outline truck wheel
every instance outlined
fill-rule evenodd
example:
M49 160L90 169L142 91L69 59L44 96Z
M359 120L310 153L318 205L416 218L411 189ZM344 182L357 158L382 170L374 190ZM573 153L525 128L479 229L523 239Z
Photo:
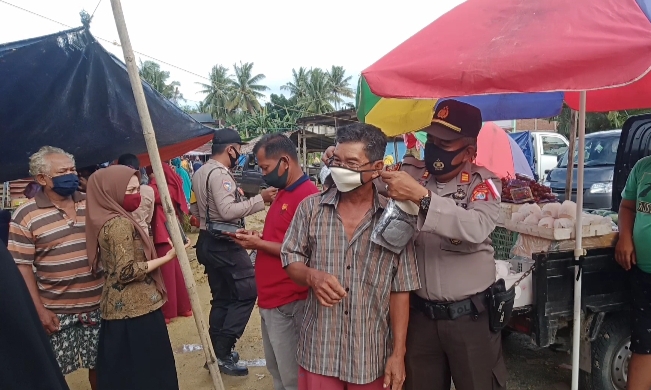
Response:
M591 343L592 363L592 372L588 373L580 370L581 389L602 390L625 390L626 388L628 365L631 357L630 346L630 322L628 316L623 313L608 318L603 324L596 339Z

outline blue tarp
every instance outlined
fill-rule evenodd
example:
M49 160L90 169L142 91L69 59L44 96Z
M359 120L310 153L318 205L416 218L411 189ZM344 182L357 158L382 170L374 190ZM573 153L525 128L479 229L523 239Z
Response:
M28 177L28 157L44 145L60 147L75 156L77 166L82 167L113 160L125 153L144 154L146 146L125 64L105 50L85 28L81 27L46 36L0 45L0 135L0 182ZM142 82L159 147L174 155L161 157L167 159L191 150L198 145L194 145L185 150L179 150L212 133L212 129L201 125L149 86Z
M528 163L531 168L532 172L535 172L534 161L534 150L531 138L530 132L526 131L520 132L509 133L509 135L518 145L522 151Z

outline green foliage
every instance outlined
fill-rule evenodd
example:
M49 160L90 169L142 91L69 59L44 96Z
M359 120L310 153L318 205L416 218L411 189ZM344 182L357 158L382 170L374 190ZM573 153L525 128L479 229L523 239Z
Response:
M352 99L355 93L350 83L352 77L347 75L343 66L332 66L328 71L318 68L304 68L292 69L292 80L280 88L289 93L289 97L279 94L271 94L267 103L263 105L259 102L270 88L263 84L265 74L256 74L253 70L254 63L249 62L234 64L232 70L220 64L213 66L206 83L196 83L201 86L200 93L205 94L205 98L196 105L178 104L184 99L179 90L180 85L177 81L168 82L170 76L169 72L161 70L160 65L152 61L145 61L140 64L140 76L167 98L175 102L185 113L209 113L224 126L233 127L242 133L243 137L254 137L265 133L290 131L297 127L296 121L301 117L332 112L340 108L354 108L353 104L349 103L344 99Z
M638 110L613 111L605 113L586 113L586 124L585 126L586 134L589 133L613 129L621 129L624 123L629 117L651 112L651 109L642 109ZM551 120L557 121L557 131L565 136L569 139L573 126L572 110L568 106L564 104L560 114L550 119Z
M170 77L170 73L167 71L162 71L159 64L153 61L146 61L144 62L140 61L139 72L141 78L152 86L157 91L162 95L177 105L184 100L182 95L179 90L180 84L178 81L167 82Z

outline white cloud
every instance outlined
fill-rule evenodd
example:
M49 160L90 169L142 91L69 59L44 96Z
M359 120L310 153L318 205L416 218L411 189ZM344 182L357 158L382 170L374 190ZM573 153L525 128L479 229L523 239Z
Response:
M332 0L323 3L292 0L231 2L192 0L162 2L149 0L123 0L122 4L132 44L135 50L195 73L207 76L212 66L218 63L228 66L240 61L255 63L254 72L266 74L265 84L278 94L279 87L291 79L291 70L300 66L328 68L332 65L343 65L356 83L359 72L463 0L402 0L398 1ZM57 32L67 28L0 2L0 44ZM73 27L81 26L79 12L83 9L92 14L99 0L4 0ZM91 23L91 33L98 38L119 42L109 0L102 0ZM181 92L191 101L201 100L200 87L194 83L206 81L201 77L161 64L162 69L170 71L172 80L181 82ZM122 48L100 41L104 47L122 59Z

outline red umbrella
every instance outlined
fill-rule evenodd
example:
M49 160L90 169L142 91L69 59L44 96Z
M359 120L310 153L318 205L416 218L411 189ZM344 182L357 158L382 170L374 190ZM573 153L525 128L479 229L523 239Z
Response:
M647 76L651 66L651 23L648 18L651 0L556 0L534 1L508 0L468 0L433 22L362 72L363 77L374 94L386 98L419 98L426 99L473 95L521 92L580 91L619 87L642 80L625 88L588 92L587 99L587 111L628 109L651 107L651 77ZM578 92L567 92L566 101L573 108L578 109Z

